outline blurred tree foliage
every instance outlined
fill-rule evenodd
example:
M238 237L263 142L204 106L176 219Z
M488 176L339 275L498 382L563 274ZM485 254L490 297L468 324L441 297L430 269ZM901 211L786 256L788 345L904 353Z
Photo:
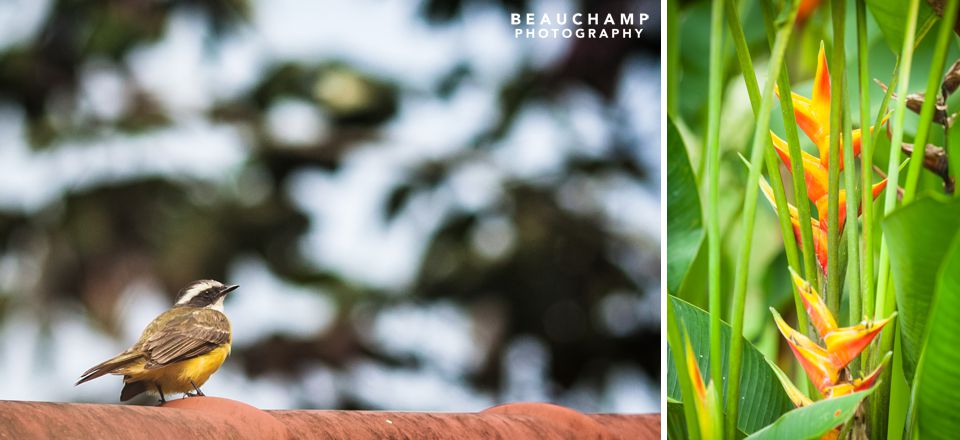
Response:
M456 301L483 322L500 323L493 352L469 380L476 387L496 392L501 386L503 349L517 335L536 335L550 348L550 382L566 388L582 380L599 390L611 366L624 363L642 366L655 381L659 376L659 331L652 327L631 328L625 333L611 331L603 324L599 305L609 294L658 295L659 243L638 241L629 231L618 230L599 214L577 210L558 202L558 188L577 179L600 179L614 175L657 188L640 160L635 139L616 135L602 155L565 158L562 174L544 181L518 180L504 183L493 206L480 212L456 212L446 217L432 238L411 286L397 286L405 295L373 289L309 262L299 247L311 219L282 194L290 175L303 169L337 173L343 159L364 142L379 138L382 128L397 115L404 84L375 76L334 59L311 64L281 60L268 67L256 84L239 96L210 105L207 120L243 126L253 146L240 174L264 170L270 196L242 201L222 185L160 177L118 181L64 193L58 201L34 213L0 209L0 251L13 255L40 242L47 247L39 263L40 281L29 293L38 302L82 304L107 331L118 331L114 304L129 282L144 278L157 280L171 296L188 281L203 277L223 279L236 255L259 255L273 272L288 282L333 293L339 305L337 322L324 333L305 338L277 334L250 346L234 348L234 357L252 377L274 372L293 378L315 362L345 369L355 359L368 359L389 366L416 367L417 361L385 353L363 335L364 314L354 312L402 302ZM126 58L136 46L161 39L172 12L185 7L203 16L216 39L246 24L251 8L244 0L111 1L56 0L35 37L0 52L0 99L24 109L31 148L40 152L66 140L87 138L104 129L138 134L173 124L173 117L145 90L135 89L125 112L108 121L79 110L81 67L93 59L131 76ZM497 120L459 153L443 160L427 161L396 186L384 203L382 222L393 222L413 197L444 185L455 167L479 159L508 134L517 115L529 104L551 104L561 92L574 86L591 88L611 105L625 60L640 56L656 64L659 47L658 29L641 40L575 40L563 61L547 70L529 66L499 90ZM267 134L266 113L275 102L290 97L308 101L331 118L330 134L317 143L289 148ZM505 219L515 230L511 250L494 259L479 254L471 246L471 238L481 223L492 218ZM460 20L465 6L488 3L480 0L426 0L421 13L436 27ZM609 0L575 5L580 11L656 11L658 2ZM450 73L434 93L444 97L475 73L462 65ZM509 11L529 9L525 0L491 0ZM325 94L326 86L356 90L352 93ZM9 314L9 306L0 301L0 313ZM343 407L364 406L357 402L340 402Z

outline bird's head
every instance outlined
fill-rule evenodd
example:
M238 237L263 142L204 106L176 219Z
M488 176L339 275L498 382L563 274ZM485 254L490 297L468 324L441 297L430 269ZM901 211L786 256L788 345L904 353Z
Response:
M239 287L238 285L226 285L214 280L198 280L190 283L179 292L175 303L175 307L183 307L210 308L222 311L224 298L230 292Z

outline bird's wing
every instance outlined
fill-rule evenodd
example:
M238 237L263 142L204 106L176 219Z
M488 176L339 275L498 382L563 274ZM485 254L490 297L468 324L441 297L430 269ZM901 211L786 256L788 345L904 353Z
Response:
M139 350L146 359L145 368L151 369L190 359L205 354L222 345L230 342L230 325L225 315L219 311L208 309L195 309L185 314L172 318L163 324L147 338L139 343Z

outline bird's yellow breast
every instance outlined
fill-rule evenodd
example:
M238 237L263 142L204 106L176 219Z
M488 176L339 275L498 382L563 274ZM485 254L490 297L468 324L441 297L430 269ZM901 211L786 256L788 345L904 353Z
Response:
M155 369L144 369L142 362L138 367L131 368L124 372L125 376L124 382L133 382L142 381L159 384L165 393L185 393L194 391L194 384L198 387L202 386L209 378L223 364L230 352L231 346L227 343L205 354L183 361ZM151 386L147 386L148 391L153 391Z

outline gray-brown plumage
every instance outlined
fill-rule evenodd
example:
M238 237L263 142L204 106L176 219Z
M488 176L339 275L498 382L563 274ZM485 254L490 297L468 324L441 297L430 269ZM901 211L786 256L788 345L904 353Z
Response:
M127 400L145 391L156 391L162 397L164 393L187 392L194 389L201 395L199 388L222 363L230 352L231 330L229 321L222 311L223 297L237 286L226 286L213 280L201 280L190 284L181 291L175 306L157 317L146 327L137 343L124 352L91 368L82 374L77 385L108 374L123 375L125 384L121 394L121 400Z

